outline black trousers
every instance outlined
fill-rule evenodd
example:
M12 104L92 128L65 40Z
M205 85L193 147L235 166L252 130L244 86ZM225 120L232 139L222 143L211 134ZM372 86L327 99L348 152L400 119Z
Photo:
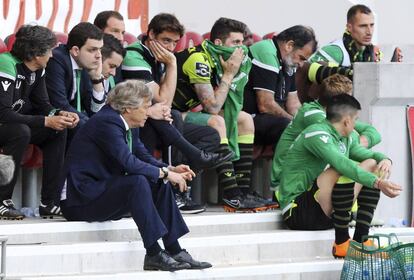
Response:
M0 147L2 147L4 154L11 155L15 162L16 167L11 181L8 185L0 187L0 201L7 199L11 199L20 169L20 165L24 152L29 144L35 144L40 147L43 153L43 171L41 197L42 204L49 204L52 202L58 203L60 199L58 194L59 186L59 176L62 170L64 159L67 131L65 130L59 132L49 128L32 128L24 124L12 123L0 124Z
M67 207L65 201L61 201L61 208L65 218L70 221L103 221L121 219L125 214L130 212L137 226L142 238L145 248L148 248L155 243L158 239L162 238L165 246L172 244L189 231L176 204L174 195L170 183L164 184L159 179L158 183L149 183L145 176L137 175L119 176L109 180L108 179L106 191L96 199L92 201L87 205Z
M260 113L253 118L254 122L255 130L255 135L254 144L259 145L270 145L275 146L279 140L281 135L290 122L290 120L286 118L282 117L278 117L270 114L264 113Z
M190 143L199 149L209 152L213 152L216 151L220 143L220 138L218 132L213 128L206 126L195 125L195 124L184 123L180 112L176 110L172 110L173 125L172 125L165 121L150 119L148 119L144 127L140 129L140 139L151 154L155 149L160 148L163 152L164 157L163 162L170 162L174 165L182 163L188 163L188 159L186 159L180 151L173 147L171 153L171 158L168 157L168 146L173 145L178 138L183 136Z

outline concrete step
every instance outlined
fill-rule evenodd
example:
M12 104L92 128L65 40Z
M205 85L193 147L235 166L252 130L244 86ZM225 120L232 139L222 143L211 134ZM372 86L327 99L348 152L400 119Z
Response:
M205 280L209 279L242 280L247 280L251 279L260 280L301 280L305 279L324 280L339 279L340 274L343 264L343 260L323 259L315 259L317 260L291 263L254 263L250 264L226 266L222 267L218 266L204 270L190 270L178 271L173 273L167 272L159 272L139 271L118 273L74 275L60 276L45 276L9 278L11 280L78 280L137 280L142 279L173 280Z
M145 251L140 241L124 241L120 242L105 242L61 244L50 245L46 244L18 245L7 245L7 275L12 276L37 275L55 275L93 273L105 273L136 271L142 269ZM252 232L245 234L226 234L209 236L187 237L180 240L182 247L187 249L195 258L205 260L217 265L229 265L249 263L298 261L311 258L322 257L330 257L330 247L332 243L333 231L308 232L283 230L274 230L266 232Z
M84 242L115 241L127 241L140 240L137 228L132 218L127 218L116 221L100 222L86 223L88 222L68 222L63 219L48 220L37 218L31 218L20 221L0 221L0 231L1 235L5 235L9 237L8 244L54 244ZM259 213L226 213L219 207L209 207L205 213L194 215L184 215L185 220L190 229L189 236L201 233L213 235L214 234L238 232L260 231L271 230L281 228L282 217L279 210Z
M185 248L197 259L209 261L215 266L230 266L243 264L268 262L277 263L293 263L304 261L331 258L331 248L334 235L333 230L323 231L301 231L279 230L270 230L262 232L215 234L200 234L182 238L179 243ZM11 277L28 276L77 275L101 273L135 272L142 270L145 251L140 241L122 241L118 242L96 242L52 244L13 245L7 246L7 275ZM414 242L414 233L412 229L405 228L379 229L372 229L372 233L385 233L396 232L400 237L401 241Z

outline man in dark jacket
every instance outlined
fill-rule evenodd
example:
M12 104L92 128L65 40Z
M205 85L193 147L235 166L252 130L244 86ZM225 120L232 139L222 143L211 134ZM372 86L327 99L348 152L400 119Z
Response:
M66 183L61 196L64 216L69 220L94 221L102 221L120 218L129 212L137 225L147 252L144 263L144 270L166 270L170 271L193 268L199 269L211 267L209 263L196 261L182 248L177 239L187 233L188 229L177 207L172 190L171 184L175 185L183 192L186 188L186 180L191 180L195 173L186 165L170 166L158 161L151 156L139 139L137 127L142 127L148 117L148 108L150 107L152 95L149 89L143 82L130 80L119 84L108 94L107 104L83 126L75 136L68 151L65 172ZM157 240L162 238L166 251L161 250Z
M38 145L43 152L43 172L41 198L39 210L41 216L60 215L58 204L58 184L56 174L60 173L63 165L64 149L66 141L66 128L75 128L80 118L76 114L62 110L58 107L54 107L50 104L45 83L45 67L52 54L52 49L56 44L56 38L52 31L44 27L38 26L22 26L16 34L16 40L10 53L1 53L0 59L0 146L4 154L12 156L16 166L11 182L0 188L0 218L9 219L21 219L25 216L13 206L12 196L24 151L29 143Z
M91 104L92 96L101 96L104 90L102 83L103 79L102 74L102 64L101 49L103 45L103 35L102 31L91 23L83 22L75 26L70 32L68 36L68 41L66 45L61 45L53 50L53 56L50 60L46 68L46 83L50 100L53 106L78 114L80 118L80 125L82 125L88 120L88 116L91 112Z

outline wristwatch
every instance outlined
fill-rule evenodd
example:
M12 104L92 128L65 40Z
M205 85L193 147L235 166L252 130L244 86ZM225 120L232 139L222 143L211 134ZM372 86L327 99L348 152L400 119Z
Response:
M163 173L163 175L162 179L167 179L169 170L167 167L162 167L161 169Z
M58 116L61 110L62 109L54 109L50 111L48 115L49 116Z
M92 84L95 84L93 85L98 84L99 84L103 82L104 81L104 77L102 74L101 77L98 79L91 79Z

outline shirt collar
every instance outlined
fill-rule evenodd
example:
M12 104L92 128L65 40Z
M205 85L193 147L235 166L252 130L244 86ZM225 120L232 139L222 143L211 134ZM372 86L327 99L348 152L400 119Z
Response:
M281 50L280 52L279 46L276 39L276 37L275 35L272 39L273 42L276 48L277 52L277 57L279 61L280 68L284 67L283 66L283 60L281 54Z
M336 129L331 123L329 120L325 119L325 122L329 128L332 136L339 140L343 138L347 138L345 137L340 135L338 131Z
M73 71L80 69L81 69L77 63L69 53L70 58Z
M125 126L126 131L128 131L130 129L128 124L122 115L120 113L120 116Z

